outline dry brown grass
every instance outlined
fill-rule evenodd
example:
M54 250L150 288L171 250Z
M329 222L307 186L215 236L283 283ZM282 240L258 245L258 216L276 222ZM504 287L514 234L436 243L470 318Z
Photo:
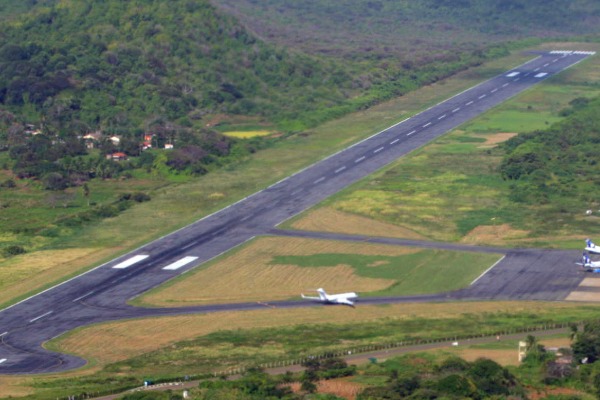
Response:
M512 133L505 132L499 133L489 135L481 136L476 137L481 137L486 139L486 142L482 143L478 148L488 148L495 147L497 144L502 143L511 138L517 135L517 133Z
M288 299L308 290L323 287L332 292L353 290L366 292L384 289L394 282L392 280L361 277L355 274L352 267L345 265L306 268L293 265L275 265L271 263L274 256L283 255L310 255L328 253L395 256L414 252L419 250L409 248L363 243L359 244L334 241L296 238L268 237L258 239L236 252L221 259L207 268L193 272L181 280L161 290L154 291L141 298L142 303L160 306L175 306L195 304Z
M579 306L574 303L496 302L468 302L462 303L428 304L399 304L382 307L378 306L360 306L354 309L335 307L320 307L296 309L278 309L265 306L265 310L258 310L243 312L226 312L210 314L140 319L99 324L78 330L54 341L60 350L77 354L93 362L98 367L165 347L179 341L191 339L221 330L228 330L292 326L302 324L319 324L325 322L331 324L345 324L358 321L365 322L384 319L441 318L452 318L467 314L498 312L558 313Z
M475 228L462 238L461 242L465 243L474 244L484 243L489 244L502 244L509 240L520 239L524 237L528 234L528 231L514 229L508 224L500 224L498 225L481 225Z
M356 399L357 395L365 388L365 386L355 382L351 382L348 378L340 378L342 379L323 380L316 383L318 393L327 394L332 394L345 399L352 400ZM295 382L287 385L295 394L301 392L301 383Z
M34 253L18 256L6 262L0 270L0 304L33 290L40 288L49 283L57 280L97 260L112 254L115 249L79 248L75 249L40 251Z
M308 213L303 217L292 224L293 228L302 230L328 232L386 237L395 237L411 239L424 239L425 237L409 229L388 223L375 220L354 214L336 210L329 207L322 207L314 210Z
M4 376L0 376L0 395L3 397L25 397L34 393L34 388L31 386L33 382L33 378L22 377Z

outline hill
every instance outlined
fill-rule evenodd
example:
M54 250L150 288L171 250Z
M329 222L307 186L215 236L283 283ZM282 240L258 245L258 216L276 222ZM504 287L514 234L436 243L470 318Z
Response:
M265 40L283 45L300 48L308 53L381 62L382 59L402 59L409 65L413 63L417 64L443 56L447 57L458 52L485 48L494 43L525 39L570 37L576 35L594 35L599 32L600 4L591 1L545 0L427 0L413 1L375 0L312 0L300 2L292 0L213 0L214 4L238 17L252 31Z

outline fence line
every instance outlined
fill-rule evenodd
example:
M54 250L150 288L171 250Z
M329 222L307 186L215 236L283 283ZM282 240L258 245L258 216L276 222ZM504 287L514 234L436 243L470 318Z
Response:
M381 350L398 348L437 343L450 343L462 340L467 340L479 338L505 336L513 334L566 328L573 325L581 326L585 323L581 322L557 323L511 329L504 331L497 331L493 333L481 333L469 335L456 335L452 338L437 338L404 340L399 342L387 342L343 349L331 350L297 359L279 360L260 364L254 367L265 369L287 366L300 365L311 359L325 359L365 353ZM243 374L251 367L245 366L236 366L223 370L177 378L163 379L157 379L148 388L161 386L182 384L184 381L224 377ZM119 393L129 390L142 390L147 388L136 386L118 388L56 398L58 400L81 400Z

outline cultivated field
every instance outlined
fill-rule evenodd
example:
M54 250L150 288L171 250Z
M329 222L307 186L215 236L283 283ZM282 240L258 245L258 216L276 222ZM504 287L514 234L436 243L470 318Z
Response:
M441 292L465 287L491 265L499 259L500 255L453 252L361 243L355 243L295 238L267 237L258 239L229 255L221 257L207 266L187 274L163 287L156 289L136 300L137 304L150 304L154 306L179 306L195 304L278 300L298 297L301 292L322 287L331 292L357 291L361 296L369 294L404 295Z

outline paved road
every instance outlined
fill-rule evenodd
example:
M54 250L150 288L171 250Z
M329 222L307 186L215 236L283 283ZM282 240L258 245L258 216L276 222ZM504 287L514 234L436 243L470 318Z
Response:
M222 210L121 257L6 309L0 311L0 374L52 372L83 366L84 360L72 356L48 352L40 347L41 343L76 327L102 321L144 316L218 311L222 310L258 308L257 304L218 305L180 309L143 309L126 306L128 300L258 235L266 234L282 222L316 204L331 195L511 97L581 61L592 54L587 52L544 52L524 64L482 83L348 148ZM456 298L489 298L495 290L499 299L508 288L499 291L498 284L489 283L488 288L481 286L481 291L458 294ZM369 299L364 302L417 301L442 300L448 296L418 296L400 299ZM511 289L517 298L527 298L529 292L526 285ZM298 307L308 305L301 302L280 302L279 307ZM544 264L540 255L527 260ZM507 262L518 263L518 258L507 255ZM528 265L521 265L522 275L526 275ZM490 271L481 281L485 282L493 275ZM543 289L537 287L534 293L538 293ZM551 276L543 279L555 279ZM541 286L542 277L538 277Z

